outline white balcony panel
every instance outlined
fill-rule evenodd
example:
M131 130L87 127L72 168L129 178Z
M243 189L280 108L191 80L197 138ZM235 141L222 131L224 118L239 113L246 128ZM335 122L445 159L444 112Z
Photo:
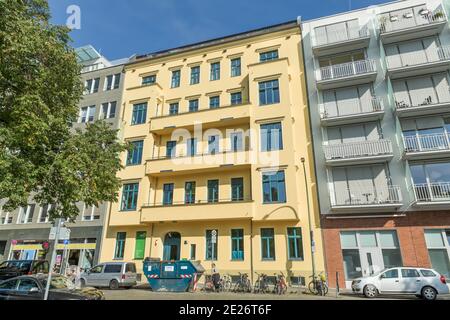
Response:
M332 30L319 30L316 28L313 38L313 52L316 57L330 55L347 51L356 50L368 47L370 42L370 33L368 27L356 25L351 27L339 27Z
M404 142L404 159L412 160L435 159L450 156L450 134L446 133L440 134L431 134L415 136L406 136L403 138Z
M415 200L414 205L420 207L428 207L431 209L438 209L436 208L448 209L450 206L450 182L440 182L436 183L413 184L413 189Z
M323 147L327 164L336 166L341 165L385 162L393 158L392 144L390 140L382 139L383 140L366 141L346 143L341 144L325 145Z
M319 106L321 117L321 122L323 126L332 126L356 123L374 121L382 119L384 116L384 110L383 99L376 97L372 97L367 100L359 99L337 100L334 104L326 103L320 104Z

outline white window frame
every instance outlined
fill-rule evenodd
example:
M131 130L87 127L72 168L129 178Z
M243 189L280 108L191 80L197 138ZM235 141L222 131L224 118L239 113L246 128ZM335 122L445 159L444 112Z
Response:
M85 95L89 94L93 94L94 93L95 83L97 79L98 81L100 86L100 78L94 78L92 79L87 79L85 82L85 88L84 93ZM92 81L90 87L88 87L88 81Z
M28 204L26 207L26 211L24 207L20 207L18 216L17 220L17 224L29 224L33 222L28 222L32 206L33 205Z
M96 207L94 206L92 206L90 210L90 214L88 215L86 215L86 209L88 208L84 202L83 207L83 209L81 219L83 221L94 221L95 219L94 220L95 215L95 211ZM89 219L86 219L87 216L89 216Z
M116 74L109 75L105 77L104 86L103 91L109 91L117 89L120 87L120 81L121 75L120 73L116 73ZM117 75L119 78L119 86L118 88L114 88L114 84L116 81ZM111 85L108 89L108 77L111 77Z
M429 231L440 231L444 245L443 247L428 246L426 243L427 251L431 249L446 249L449 258L450 260L450 244L448 240L447 241L447 237L446 233L450 231L450 229L445 229L445 228L443 229L425 229L424 232L424 237L426 237L426 232Z
M116 117L117 113L117 101L112 101L110 102L106 102L101 104L101 109L99 115L99 119L102 120L111 119ZM115 110L114 117L110 117L111 113L111 107L114 102L115 104ZM104 106L107 105L107 111L105 116L104 112Z
M12 224L13 220L11 214L11 212L4 212L1 207L0 210L0 224L5 225L7 225ZM1 221L1 219L4 219L4 222ZM3 213L5 213L4 218L3 217Z
M44 223L48 223L49 221L49 211L51 210L52 206L53 205L48 205L47 214L45 221L43 223L41 220L42 215L43 211L43 207L40 207L39 215L38 218L37 223L44 224Z

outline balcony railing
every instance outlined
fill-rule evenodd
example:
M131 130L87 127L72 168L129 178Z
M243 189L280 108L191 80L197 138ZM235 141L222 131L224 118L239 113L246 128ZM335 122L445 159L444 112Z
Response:
M450 133L442 133L440 134L431 134L411 136L404 136L405 152L409 153L412 152L424 152L429 151L450 150Z
M414 52L404 53L397 55L387 56L386 59L388 69L392 69L412 66L419 65L441 61L445 61L450 60L450 46L443 46L437 48L434 54L416 54L419 52Z
M319 109L320 107L321 117L323 119L327 119L345 116L362 114L376 112L384 110L383 103L382 104L383 99L376 97L372 97L369 103L361 100L348 102L344 102L336 101L337 107L337 112L332 112L326 104L320 104ZM354 112L350 112L353 110L358 110Z
M143 207L159 207L182 206L206 205L222 204L233 203L238 203L249 202L253 201L251 197L237 197L235 198L222 198L200 199L187 199L184 201L172 201L162 202L148 203L143 205Z
M197 151L194 153L189 153L185 152L174 155L155 156L147 160L150 161L167 160L174 159L172 160L181 159L199 157L209 157L213 156L221 157L221 156L225 157L230 156L234 157L237 153L240 153L248 151L252 151L252 149L248 148L239 148L235 150L230 149L228 150L224 150L213 152L201 152Z
M324 145L325 158L328 160L349 159L355 158L376 156L392 154L392 144L390 140L381 139L383 140L365 141L339 144L335 145Z
M337 30L331 33L327 32L326 34L320 35L315 34L313 41L315 46L319 46L337 43L350 40L354 40L370 36L368 27L366 26L361 27L359 26L356 27L348 28Z
M400 17L400 19L396 21L389 21L381 22L380 29L380 33L384 33L401 30L418 26L434 24L435 23L442 22L446 21L446 16L444 12L441 8L439 8L430 14L421 16L413 15L410 18Z
M375 65L376 65L374 60L360 60L356 61L340 64L333 65L320 68L318 76L318 80L326 80L335 79L353 76L372 72L376 71Z
M435 96L434 92L436 92L437 88L429 88L430 91L433 91L432 95L426 96L426 94L419 94L413 91L408 92L409 97L408 101L400 100L395 100L395 109L403 109L421 107L438 104L446 103L450 103L450 98L444 100L438 100ZM450 92L450 88L446 89ZM450 93L449 96L450 97Z
M419 202L427 202L446 201L450 201L450 182L440 182L436 183L432 183L416 184L413 187L416 199Z
M333 199L332 204L334 206L350 206L373 205L401 204L401 200L402 202L400 187L398 186L382 186L378 187L370 186L360 186L352 188L337 188L335 191L335 199Z

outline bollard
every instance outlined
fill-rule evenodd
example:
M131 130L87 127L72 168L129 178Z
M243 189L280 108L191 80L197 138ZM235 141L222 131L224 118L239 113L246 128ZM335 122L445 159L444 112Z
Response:
M339 295L339 272L336 272L336 299Z

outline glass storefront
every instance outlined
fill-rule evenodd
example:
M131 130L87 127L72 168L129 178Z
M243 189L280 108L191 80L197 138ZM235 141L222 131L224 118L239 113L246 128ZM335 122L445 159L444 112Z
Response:
M444 230L441 229L437 230L425 230L425 237L429 255L432 268L438 272L443 275L448 279L450 279L450 259L449 261L450 253L450 230Z

